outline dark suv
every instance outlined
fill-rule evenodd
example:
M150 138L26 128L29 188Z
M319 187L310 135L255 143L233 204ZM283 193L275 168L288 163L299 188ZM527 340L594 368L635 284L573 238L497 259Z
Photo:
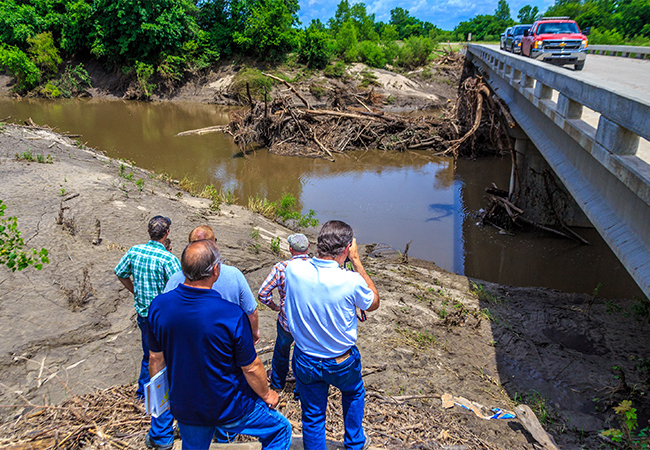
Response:
M525 31L529 30L531 26L530 24L523 24L515 26L510 29L510 33L506 35L505 40L505 50L518 54L521 53L521 41Z

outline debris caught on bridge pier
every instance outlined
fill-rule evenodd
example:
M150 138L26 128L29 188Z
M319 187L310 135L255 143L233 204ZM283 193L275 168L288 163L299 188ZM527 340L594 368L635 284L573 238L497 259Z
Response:
M555 216L555 225L549 226L538 223L525 217L525 211L515 205L511 198L508 191L502 190L493 184L492 186L485 189L488 202L488 206L478 212L478 217L483 225L489 225L499 230L500 234L505 234L514 235L513 231L518 230L522 230L526 227L532 227L559 237L575 240L584 244L589 245L588 241L572 230L561 220L556 211Z

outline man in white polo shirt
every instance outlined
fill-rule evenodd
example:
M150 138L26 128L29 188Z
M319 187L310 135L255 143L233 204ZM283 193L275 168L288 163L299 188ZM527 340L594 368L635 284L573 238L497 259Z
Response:
M363 311L373 311L379 307L379 297L376 287L362 266L352 228L346 223L339 221L330 221L324 224L318 236L318 256L308 260L293 260L287 265L285 283L286 287L285 308L289 329L295 340L293 368L302 409L303 441L305 450L326 449L325 424L329 385L336 386L341 392L345 428L344 443L346 449L362 449L369 445L362 427L365 402L365 391L361 374L360 354L355 344L357 337L357 307ZM346 259L350 260L355 272L341 268Z

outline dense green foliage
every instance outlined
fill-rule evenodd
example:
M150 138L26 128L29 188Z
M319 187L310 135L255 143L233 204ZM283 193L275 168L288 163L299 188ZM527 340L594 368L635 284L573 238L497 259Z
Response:
M14 89L19 92L31 91L50 97L77 95L90 85L86 70L76 62L68 68L69 61L94 59L109 69L116 69L128 78L132 96L148 99L155 91L171 91L189 75L197 74L222 58L252 57L263 62L282 62L287 54L294 53L300 61L315 69L327 69L327 76L343 76L340 63L363 62L372 67L398 66L409 70L427 63L435 46L439 41L465 41L471 32L473 40L497 41L505 28L515 24L507 0L500 0L493 14L476 16L459 24L452 32L442 30L430 23L417 18L401 7L392 8L388 23L377 21L362 2L351 4L349 0L340 0L333 17L326 20L315 20L305 27L298 20L299 0L0 0L0 69L16 78ZM650 0L557 0L545 15L565 15L575 19L582 28L591 27L590 43L623 44L650 44ZM526 4L516 13L519 23L531 23L541 15L537 8Z

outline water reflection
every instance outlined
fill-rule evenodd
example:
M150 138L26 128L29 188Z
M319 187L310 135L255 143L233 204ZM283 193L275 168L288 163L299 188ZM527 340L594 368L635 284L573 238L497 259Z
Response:
M247 159L243 158L229 136L221 133L180 137L173 137L177 132L228 123L230 108L192 103L145 103L91 99L52 101L37 99L12 100L0 97L0 118L11 116L17 123L32 117L35 123L57 127L60 131L83 135L80 140L112 157L132 160L139 166L179 178L188 174L199 183L232 190L242 204L255 195L277 201L285 192L295 195L302 210L314 209L321 221L336 218L347 221L354 227L360 242L384 243L402 251L411 240L409 255L433 261L445 269L500 283L527 286L545 286L575 292L591 292L599 282L604 284L601 295L639 295L640 291L594 230L586 236L595 244L591 247L579 246L570 241L534 236L500 236L494 230L477 228L471 213L483 206L484 188L494 182L500 187L508 186L510 160L459 161L455 166L449 159L431 157L425 153L411 152L403 154L370 151L338 156L336 163L320 160L274 156L261 149ZM580 262L590 260L589 268Z

